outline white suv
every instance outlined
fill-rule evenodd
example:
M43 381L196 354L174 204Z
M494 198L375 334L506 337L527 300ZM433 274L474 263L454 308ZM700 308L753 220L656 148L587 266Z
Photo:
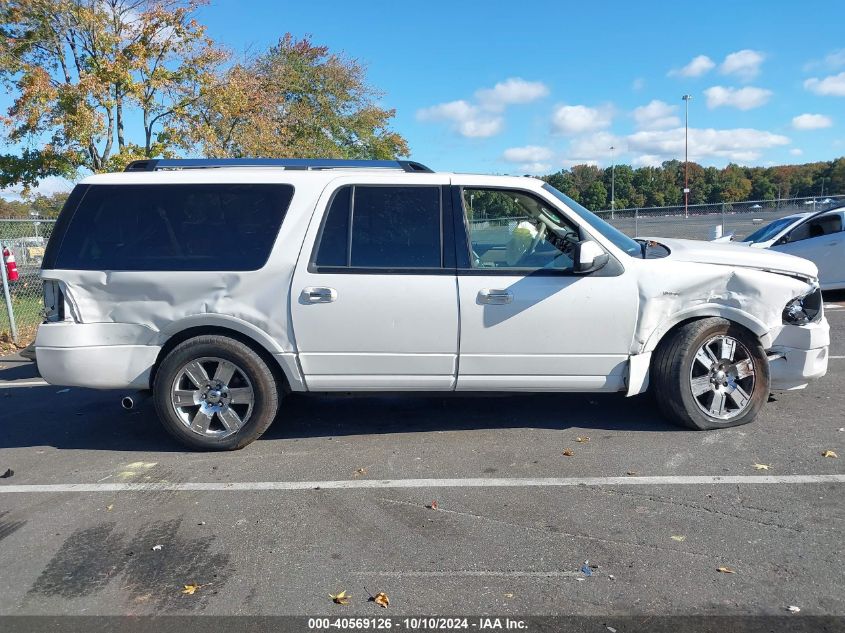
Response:
M56 225L42 264L47 315L37 334L38 369L49 383L106 389L152 390L160 421L181 442L199 449L236 449L258 438L276 417L283 395L289 391L554 391L643 393L651 383L659 408L671 419L699 430L750 423L773 390L799 389L827 372L829 335L814 263L791 256L734 245L654 238L634 241L546 183L532 178L436 173L416 163L399 161L269 160L152 160L132 163L125 173L92 176L75 187Z

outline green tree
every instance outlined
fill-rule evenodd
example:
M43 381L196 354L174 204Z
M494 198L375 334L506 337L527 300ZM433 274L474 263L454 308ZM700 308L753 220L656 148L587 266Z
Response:
M198 145L206 156L322 157L387 159L409 154L405 138L388 128L395 111L381 108L377 102L382 94L366 82L365 69L358 61L330 52L327 47L314 45L309 39L296 40L288 33L274 46L248 63L236 65L222 75L215 91L198 95L196 112L184 121L181 130L188 145Z
M601 180L594 180L589 186L584 196L583 205L589 209L598 211L608 209L608 195L607 190Z
M2 157L3 173L0 186L21 183L29 186L49 174L72 175L80 166L96 172L120 167L133 158L166 154L180 145L176 122L212 84L215 69L226 57L213 43L193 16L202 0L4 0L0 5L0 78L14 99L5 121L7 142L38 147ZM141 113L140 145L129 142L126 132L128 108L138 108Z

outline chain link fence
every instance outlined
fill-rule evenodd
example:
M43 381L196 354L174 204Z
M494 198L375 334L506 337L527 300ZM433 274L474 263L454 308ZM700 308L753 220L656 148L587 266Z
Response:
M820 198L801 198L690 205L686 211L683 205L664 207L607 210L598 212L599 216L632 237L659 237L710 240L723 236L733 235L735 240L739 240L772 221L792 214L825 210L845 206L845 194Z
M776 219L792 214L830 209L845 205L845 194L823 198L803 198L696 205L690 205L685 213L684 206L608 210L597 212L600 216L630 236L652 236L710 240L720 236L733 234L735 239L741 239L760 227ZM45 247L55 224L53 219L32 218L28 219L0 219L0 242L13 253L17 265L18 279L7 282L11 316L4 295L0 300L0 347L25 346L33 340L38 326L42 319L42 286L39 273ZM489 220L475 219L476 230L488 231L492 234L511 231L519 219ZM16 341L12 332L16 328Z
M8 289L8 303L4 291L0 299L0 346L8 348L14 345L24 346L33 340L38 326L42 322L43 314L42 285L39 274L45 248L56 221L52 219L31 218L33 219L0 219L0 239L3 249L9 249L15 260L18 278L14 280L8 276L8 266L6 266L6 285ZM9 310L11 304L11 315Z

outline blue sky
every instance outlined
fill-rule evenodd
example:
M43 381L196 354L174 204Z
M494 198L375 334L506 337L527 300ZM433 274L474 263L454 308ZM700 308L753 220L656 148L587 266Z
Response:
M617 161L641 165L683 156L683 94L690 93L690 160L717 167L732 162L762 165L828 160L845 154L845 45L841 35L845 9L843 2L571 2L445 2L214 0L199 13L211 36L237 53L262 51L288 30L366 63L370 83L384 91L383 106L397 109L393 127L408 139L413 158L438 169L500 173L543 173L582 161L609 165L613 144Z

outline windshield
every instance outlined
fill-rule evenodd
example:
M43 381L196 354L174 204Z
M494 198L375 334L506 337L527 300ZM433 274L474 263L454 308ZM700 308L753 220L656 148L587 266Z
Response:
M744 242L754 243L767 241L771 239L784 229L796 221L796 217L789 217L776 220L754 232L742 240Z
M630 256L643 259L643 249L639 243L605 221L546 182L542 187L573 210L592 228Z

